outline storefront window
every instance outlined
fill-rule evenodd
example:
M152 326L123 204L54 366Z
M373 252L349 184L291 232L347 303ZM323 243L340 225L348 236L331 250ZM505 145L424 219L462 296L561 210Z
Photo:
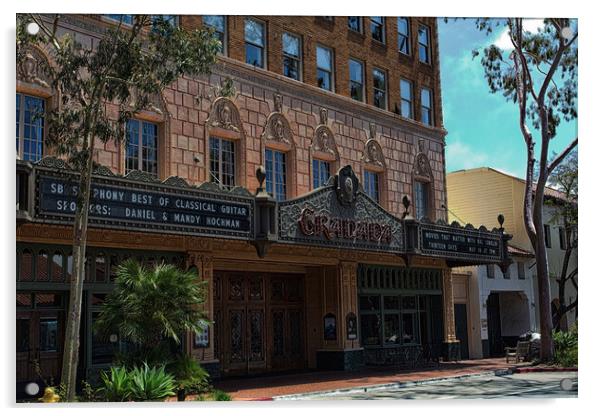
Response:
M399 297L397 296L384 296L384 309L399 309Z
M380 310L380 296L361 296L360 299L360 310L363 311L376 311Z
M386 314L384 320L384 341L385 345L398 344L400 343L399 334L400 330L399 323L399 314Z
M39 350L46 352L53 352L57 351L58 320L55 318L41 318L39 325Z
M116 342L112 342L105 337L99 335L92 332L92 346L91 361L93 365L103 364L107 364L111 363L115 354L118 350L119 344ZM100 312L94 312L92 315L92 321L95 322L100 314Z
M404 344L412 343L416 343L418 341L416 327L416 313L402 313L402 339Z
M381 338L380 340L381 332L380 317L376 314L370 314L368 315L362 315L361 320L361 333L362 345L366 346L375 345L381 345Z

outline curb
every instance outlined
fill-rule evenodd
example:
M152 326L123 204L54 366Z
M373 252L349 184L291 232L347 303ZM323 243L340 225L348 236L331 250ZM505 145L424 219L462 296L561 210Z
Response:
M516 368L509 368L452 376L432 378L414 381L396 382L358 387L304 393L275 396L270 400L292 400L309 397L330 396L334 396L345 393L350 394L359 393L363 393L394 388L403 388L435 383L444 381L464 379L475 377L491 375L500 376L514 374Z
M548 372L578 372L578 367L562 367L558 368L554 367L544 367L540 368L534 367L526 367L524 368L517 368L512 371L515 373L525 373Z

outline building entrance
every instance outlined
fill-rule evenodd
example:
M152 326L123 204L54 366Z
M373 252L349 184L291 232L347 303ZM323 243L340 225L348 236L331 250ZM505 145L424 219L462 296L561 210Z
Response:
M16 318L16 362L17 384L39 381L41 377L48 382L58 382L60 375L61 354L63 346L64 316L59 294L49 293L18 293L17 297L19 309Z
M214 274L214 293L216 353L220 360L225 375L243 375L264 372L305 368L305 348L303 298L303 275L273 274L249 272L216 272Z

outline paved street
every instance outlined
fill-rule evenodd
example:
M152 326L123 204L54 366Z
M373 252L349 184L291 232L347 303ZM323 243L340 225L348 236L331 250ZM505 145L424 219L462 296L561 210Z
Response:
M486 398L559 398L577 397L578 387L577 372L552 372L550 373L525 373L499 376L489 375L475 376L459 379L428 383L419 385L374 390L366 392L356 391L345 393L308 395L296 398L298 400L373 400L396 399L463 399ZM561 380L569 378L572 383L563 382L573 387L568 391L561 389Z

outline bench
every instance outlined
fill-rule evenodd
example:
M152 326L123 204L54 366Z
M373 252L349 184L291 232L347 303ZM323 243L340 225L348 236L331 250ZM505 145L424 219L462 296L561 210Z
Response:
M524 361L526 361L529 355L530 345L531 347L531 341L518 341L516 347L505 347L506 355L506 362L509 362L510 358L514 358L516 363L519 363L521 359Z

